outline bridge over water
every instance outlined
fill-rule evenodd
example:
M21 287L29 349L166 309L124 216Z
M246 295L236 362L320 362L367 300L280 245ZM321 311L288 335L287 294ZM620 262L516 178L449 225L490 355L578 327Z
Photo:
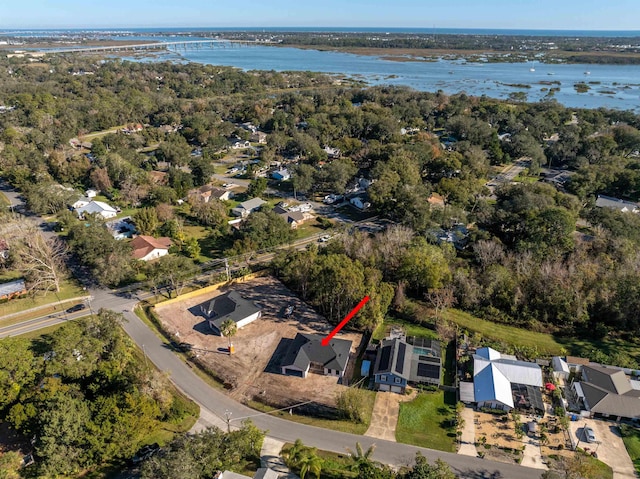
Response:
M130 51L161 50L180 50L210 48L231 48L245 46L251 44L256 44L256 42L230 40L210 39L203 39L199 40L189 40L165 42L159 42L139 44L134 44L103 46L60 48L52 48L20 52L27 55L38 56L52 54L79 53L125 52Z

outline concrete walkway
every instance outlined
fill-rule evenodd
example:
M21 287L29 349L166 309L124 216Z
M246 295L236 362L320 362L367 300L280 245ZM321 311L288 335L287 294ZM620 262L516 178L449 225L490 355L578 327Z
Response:
M224 431L227 431L227 426L226 421L214 414L209 411L200 404L200 415L197 421L192 427L189 432L192 433L196 433L200 432L209 427L216 427Z
M523 458L521 464L523 466L544 470L548 470L548 467L543 463L542 458L539 442L537 439L530 438L524 437L525 448L523 452Z
M278 473L280 479L300 479L297 475L293 474L286 465L280 453L285 443L269 437L265 437L263 443L261 451L261 467L266 467L272 469ZM228 430L226 421L201 406L199 418L189 432L192 433L198 433L209 427L216 427L224 431ZM231 422L231 429L237 429L238 425Z
M472 407L467 406L462 410L461 416L464 421L464 426L462 432L460 446L458 450L458 454L466 455L474 457L478 457L477 450L475 444L475 433L474 410Z
M299 479L299 477L291 472L284 462L280 452L285 443L269 437L265 437L261 452L261 466L269 468L275 471L279 474L279 479Z

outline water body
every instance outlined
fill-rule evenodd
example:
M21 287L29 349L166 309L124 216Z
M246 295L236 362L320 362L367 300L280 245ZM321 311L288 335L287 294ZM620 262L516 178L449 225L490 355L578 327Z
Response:
M459 60L441 60L433 62L415 61L402 62L386 60L382 57L281 47L255 46L233 46L192 49L177 49L171 53L156 58L238 67L244 70L307 71L341 74L366 81L369 85L405 85L417 90L434 92L441 90L448 94L464 92L470 95L506 99L514 92L525 92L527 101L539 101L547 96L549 88L561 88L552 97L565 106L583 108L596 108L601 107L640 111L640 65L622 65L534 64L535 73L530 71L532 63L482 63ZM585 82L591 89L585 93L578 93L573 85ZM531 85L530 89L508 86L519 84ZM541 84L540 82L560 82L560 84ZM176 39L167 36L167 41Z
M391 61L379 56L367 56L336 52L255 45L241 47L222 42L214 47L180 49L150 57L131 57L136 61L156 61L161 60L184 61L236 67L246 70L309 71L338 74L362 80L371 85L403 85L422 91L442 91L448 94L464 92L470 95L506 99L515 92L525 92L527 101L538 101L547 97L550 88L560 88L551 98L568 107L589 108L602 107L640 112L640 65L609 65L543 64L468 62L461 60L417 61ZM206 31L215 36L216 31L326 31L359 32L483 34L567 36L571 37L590 36L640 36L640 31L575 31L541 30L425 29L377 28L287 28L257 28L192 29L182 28L111 29L78 30L38 30L11 32L25 36L73 34L80 32L93 32L112 39L130 38L132 43L144 40L166 41L195 40L199 38L179 35L191 31ZM584 82L590 85L589 91L579 94L573 85ZM524 88L512 86L522 84L531 86ZM541 82L560 82L560 84L542 84ZM536 71L529 71L533 65Z

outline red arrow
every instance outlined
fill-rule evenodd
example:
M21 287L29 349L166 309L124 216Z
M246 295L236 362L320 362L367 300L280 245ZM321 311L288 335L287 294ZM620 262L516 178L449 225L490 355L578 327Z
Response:
M327 346L332 338L344 327L363 306L368 302L370 298L369 296L365 296L345 317L329 334L326 338L323 338L321 342L322 346Z

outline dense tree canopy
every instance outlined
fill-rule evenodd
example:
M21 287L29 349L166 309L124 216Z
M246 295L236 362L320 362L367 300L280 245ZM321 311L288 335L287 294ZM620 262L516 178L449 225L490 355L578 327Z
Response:
M55 477L61 475L77 475L84 470L111 460L120 460L130 457L149 434L156 430L162 421L170 420L180 422L192 407L172 390L166 380L161 374L142 365L133 345L118 324L123 319L114 312L101 311L97 316L69 323L37 341L8 338L0 341L0 348L8 361L4 361L0 369L0 408L10 425L26 436L35 438L34 450L35 468L39 477Z

